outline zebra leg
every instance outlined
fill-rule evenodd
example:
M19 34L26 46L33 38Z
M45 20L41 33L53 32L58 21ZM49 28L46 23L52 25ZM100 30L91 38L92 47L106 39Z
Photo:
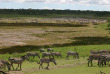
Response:
M101 65L103 62L99 60L98 61L98 67L100 63Z
M16 69L17 70L19 66L19 63L18 66Z
M43 65L42 67L43 63L40 63L39 68L39 70L41 66L42 68L43 70Z
M30 58L31 57L27 56L29 59L30 61Z
M39 66L39 70L41 65L41 63Z
M14 71L13 63L11 63L11 65Z
M23 70L21 69L22 63L20 63L20 70Z
M88 65L89 67L90 60L88 60Z
M94 60L91 60L91 66L93 66L93 65L92 61Z
M43 63L41 63L42 68L43 70Z
M100 67L102 65L103 68L103 61L101 61L100 63L99 61Z
M68 61L69 59L69 54L68 56Z
M44 58L44 55L42 55L42 58Z
M49 65L49 64L48 62L46 69L48 69Z
M104 61L104 65L106 66L106 61Z

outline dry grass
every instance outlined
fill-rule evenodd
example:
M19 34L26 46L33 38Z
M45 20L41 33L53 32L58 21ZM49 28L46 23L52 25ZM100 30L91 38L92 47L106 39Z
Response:
M9 47L9 46L24 45L35 45L40 46L49 45L58 44L71 43L77 40L73 39L76 37L102 37L109 36L108 31L107 31L100 27L96 25L87 25L89 26L69 27L62 27L43 26L39 27L41 26L1 26L0 29L0 48Z

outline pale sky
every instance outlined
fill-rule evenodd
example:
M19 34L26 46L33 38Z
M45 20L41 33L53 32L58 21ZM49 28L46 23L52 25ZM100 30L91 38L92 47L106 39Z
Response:
M106 11L110 11L110 0L0 0L0 9L6 8L15 9L23 8L26 9L30 8L35 9L64 9L79 10L91 10Z

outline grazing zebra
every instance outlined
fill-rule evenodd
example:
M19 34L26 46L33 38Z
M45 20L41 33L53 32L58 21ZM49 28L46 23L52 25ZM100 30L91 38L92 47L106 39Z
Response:
M42 52L46 52L45 51L44 49L40 49L40 53Z
M49 49L48 47L47 52L53 52L54 50L50 48Z
M102 55L99 59L98 61L99 63L99 67L101 66L104 67L102 66L107 64L106 63L107 59L106 56Z
M91 64L91 66L93 66L92 61L94 60L99 60L102 56L101 54L91 54L88 59L88 67L90 62ZM99 65L99 61L98 61L98 65Z
M90 50L90 53L93 54L98 54L99 52L100 51L96 51Z
M29 56L33 56L33 58L34 60L35 56L39 56L37 57L40 58L40 55L38 53L34 52L29 52L26 54L29 58Z
M53 59L54 57L55 56L51 53L47 52L43 52L42 54L42 58L46 57L44 56L49 56L50 59L52 55Z
M8 71L11 70L11 66L8 61L2 60L0 60L0 69L5 68L5 71L7 66Z
M59 52L52 52L52 55L57 56L58 59L59 56L62 57L62 54Z
M100 50L99 53L110 53L110 51L108 50Z
M106 62L108 62L109 64L110 58L110 54L105 55L107 54L103 55L102 56L106 58Z
M15 69L17 70L20 64L20 71L21 69L22 63L26 58L29 62L29 58L25 55L26 56L22 56L19 58L10 58L9 56L9 60L14 71L13 63L16 64L18 64L18 67Z
M78 58L79 60L79 54L77 52L69 51L67 53L66 59L70 60L69 59L68 57L71 55L73 56L73 59L76 58L74 59Z
M41 66L43 70L43 65L42 67L43 63L47 63L47 67L46 68L48 69L50 61L51 62L53 62L56 66L56 62L54 58L43 58L39 60L41 61L36 63L41 64L39 66L39 70Z

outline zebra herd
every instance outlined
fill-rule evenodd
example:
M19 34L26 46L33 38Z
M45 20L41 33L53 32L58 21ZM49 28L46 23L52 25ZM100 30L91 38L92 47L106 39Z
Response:
M90 55L88 59L88 66L91 66L89 65L90 63L92 67L93 65L92 61L95 60L99 61L98 62L98 65L99 67L105 65L107 65L107 61L108 63L110 60L110 51L109 50L105 50L95 51L91 50L90 53Z
M40 58L40 54L36 52L27 52L25 55L18 58L13 57L9 57L8 60L9 61L4 60L0 60L0 69L4 68L6 71L6 66L9 72L10 69L11 71L11 66L14 71L13 63L14 64L18 64L17 68L16 69L17 71L19 67L21 71L22 69L22 64L25 59L29 61L31 56L32 58L33 56L33 61L37 55L38 59L39 57L39 62L37 59L36 61L38 65L39 63L39 70L42 66L43 69L43 63L47 63L47 65L46 69L50 69L47 67L49 67L49 63L52 62L56 65L57 64L55 58L55 57L59 58L58 57L62 58L62 54L59 52L54 52L54 50L50 48L48 48L46 52L44 49L40 49L39 51L42 55ZM95 51L91 50L90 53L88 60L88 66L90 66L90 63L92 67L93 65L92 61L95 60L99 61L98 62L98 65L99 67L105 65L107 65L107 61L108 63L110 60L110 51L109 50L105 50ZM79 53L77 52L72 51L68 51L66 56L65 59L68 60L69 60L69 57L70 55L73 56L73 59L79 59Z
M39 61L36 60L37 64L39 64L39 70L42 66L43 69L43 63L47 63L47 65L46 69L50 69L47 67L49 67L49 63L52 62L56 65L57 64L55 59L55 55L58 59L58 57L62 58L62 54L59 52L54 52L54 50L50 48L48 48L46 52L44 49L40 49L39 51L42 55L42 57L40 57L40 54L36 52L27 52L26 55L22 56L18 58L14 57L10 57L9 56L8 61L4 60L0 60L0 69L1 69L5 68L5 71L7 66L8 71L12 70L11 69L11 66L14 71L13 63L14 64L18 64L17 68L16 69L17 71L19 67L21 71L22 69L22 64L25 59L29 61L31 56L32 58L33 56L33 60L34 60L36 56L41 60ZM72 55L74 59L75 58L78 58L79 60L79 54L77 52L69 51L67 53L66 60L67 58L69 61L69 56Z

